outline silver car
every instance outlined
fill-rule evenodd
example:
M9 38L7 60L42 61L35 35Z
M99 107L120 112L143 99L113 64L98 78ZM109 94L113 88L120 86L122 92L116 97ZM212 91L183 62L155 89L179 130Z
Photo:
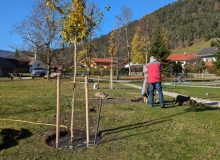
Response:
M34 68L35 69L31 72L31 76L32 78L37 77L44 77L46 75L47 71L48 70L46 70L42 67L38 67Z

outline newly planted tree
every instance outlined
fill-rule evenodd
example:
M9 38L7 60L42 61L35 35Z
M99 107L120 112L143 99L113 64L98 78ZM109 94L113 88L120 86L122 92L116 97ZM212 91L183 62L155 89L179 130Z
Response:
M87 37L93 28L95 26L101 22L104 13L100 13L99 17L95 19L93 19L93 11L91 11L91 13L87 15L85 11L86 7L86 0L71 0L71 2L52 0L46 0L46 4L50 7L51 10L55 10L59 12L61 17L60 22L62 27L61 32L62 37L64 41L70 44L73 44L74 48L74 67L73 88L73 95L71 104L72 104L71 125L70 129L71 131L71 140L72 142L74 137L73 130L73 126L75 107L76 87L77 59L77 44Z
M111 64L110 79L110 89L113 89L113 80L112 75L113 77L112 65L113 61L113 57L116 56L117 52L117 45L114 33L116 32L114 31L112 31L110 37L109 44L110 42L109 49L109 54L111 57Z

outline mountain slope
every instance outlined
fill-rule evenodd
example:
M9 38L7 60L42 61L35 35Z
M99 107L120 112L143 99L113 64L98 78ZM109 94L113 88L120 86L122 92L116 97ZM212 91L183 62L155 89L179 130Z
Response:
M220 37L220 0L179 0L162 8L161 8L137 21L130 23L128 27L129 35L129 42L130 44L137 27L139 27L142 29L142 33L145 34L151 35L152 32L156 25L161 24L167 31L167 37L169 41L171 51L172 50L177 50L189 48L192 46L197 45L198 48L195 50L198 50L204 47L209 47L209 44L205 44L211 39ZM96 48L95 51L97 57L109 56L108 55L109 38L110 34L109 34L96 38L93 42ZM127 53L125 46L126 46L126 42L125 35L122 28L121 35L121 43L119 51L119 56L126 57ZM199 44L204 44L207 46L199 46Z
M14 52L4 50L0 50L0 57L10 57L14 56Z

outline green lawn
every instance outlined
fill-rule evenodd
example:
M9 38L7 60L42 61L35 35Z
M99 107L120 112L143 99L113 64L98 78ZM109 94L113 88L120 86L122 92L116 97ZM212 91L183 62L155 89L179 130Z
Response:
M192 46L187 47L180 49L174 50L173 49L172 54L180 53L189 52L197 52L203 48L210 47L211 47L211 41L215 41L217 39L214 38L212 39L211 39L208 41L201 41L200 43L196 44L195 44Z
M89 113L90 125L90 134L94 135L96 121L98 117L98 110L99 102L95 96L96 91L104 92L110 95L112 99L107 100L103 103L99 130L102 134L103 141L97 145L87 148L68 150L54 149L46 145L42 137L44 133L51 130L55 130L56 104L56 80L47 80L38 78L29 80L9 80L4 78L0 80L0 116L1 129L0 140L0 160L31 160L35 159L40 160L48 160L46 159L61 160L104 159L111 160L115 159L126 160L143 160L150 159L165 160L176 159L180 160L191 159L204 159L217 160L220 156L220 140L219 131L220 133L219 108L204 107L176 106L172 102L170 97L165 97L168 108L163 109L156 105L152 108L141 102L133 102L132 100L140 97L140 89L131 88L122 84L114 83L114 90L108 90L109 83L100 79L99 90L93 90L93 85L96 80L88 85L89 89L89 107L95 111ZM83 79L81 79L77 85L76 105L74 125L74 131L81 131L85 132L85 95ZM72 84L71 79L62 79L61 110L61 124L69 128L70 124L70 118L72 90ZM197 88L191 88L190 93L194 91ZM65 131L65 128L60 129Z

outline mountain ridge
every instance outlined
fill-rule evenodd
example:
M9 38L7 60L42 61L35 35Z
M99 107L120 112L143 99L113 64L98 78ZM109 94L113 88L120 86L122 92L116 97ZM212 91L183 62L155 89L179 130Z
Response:
M0 57L5 57L3 58L9 57L13 57L14 56L14 52L6 50L1 50L0 48Z

